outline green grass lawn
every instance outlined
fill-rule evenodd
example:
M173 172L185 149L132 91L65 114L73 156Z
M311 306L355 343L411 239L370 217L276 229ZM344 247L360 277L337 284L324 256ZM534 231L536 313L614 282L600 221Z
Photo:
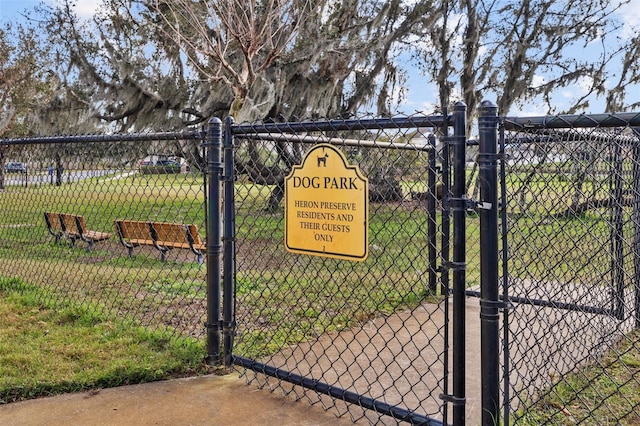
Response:
M0 279L0 403L6 403L67 392L75 392L87 389L102 388L200 374L208 371L203 360L204 348L201 342L174 339L169 335L144 329L129 322L97 315L80 306L69 303L66 307L50 307L35 297L31 289L18 280Z
M640 331L636 330L623 338L621 344L607 353L599 362L586 366L566 375L553 386L543 391L543 397L525 413L516 413L517 424L530 426L542 424L569 425L581 424L590 425L640 425Z

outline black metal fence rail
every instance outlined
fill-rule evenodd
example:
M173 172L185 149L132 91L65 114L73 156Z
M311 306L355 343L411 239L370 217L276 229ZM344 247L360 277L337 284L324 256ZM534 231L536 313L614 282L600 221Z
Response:
M442 425L443 422L418 413L368 397L360 393L350 391L321 382L313 379L257 362L251 359L236 356L232 358L234 364L265 375L276 378L285 382L300 386L330 397L391 417L395 420L428 426L435 426Z
M69 135L43 136L16 138L0 139L0 146L39 145L69 143L73 144L82 143L132 142L155 141L197 140L202 140L206 134L204 131L190 131L186 132L165 132L131 133L108 134L96 135Z

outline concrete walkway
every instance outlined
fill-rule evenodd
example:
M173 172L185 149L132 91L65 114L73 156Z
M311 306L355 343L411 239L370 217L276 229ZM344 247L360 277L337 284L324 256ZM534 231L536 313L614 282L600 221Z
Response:
M213 375L142 384L25 401L0 406L0 425L7 426L45 425L49 426L92 425L135 426L154 425L275 425L280 426L349 425L354 424L347 418L339 418L317 406L311 406L305 401L296 401L275 395L265 390L258 390L249 386L236 373L225 376Z

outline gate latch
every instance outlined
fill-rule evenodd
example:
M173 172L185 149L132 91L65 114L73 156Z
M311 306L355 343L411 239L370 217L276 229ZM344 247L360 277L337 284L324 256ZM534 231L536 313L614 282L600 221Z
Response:
M473 203L476 205L474 207L477 211L477 209L486 210L490 210L492 207L492 203L488 202L477 202Z
M456 397L452 395L443 394L439 394L439 398L444 401L453 404L451 405L461 406L466 404L466 398L462 398Z
M478 204L475 200L464 197L460 198L449 197L448 202L452 211L461 211L472 212L476 208Z

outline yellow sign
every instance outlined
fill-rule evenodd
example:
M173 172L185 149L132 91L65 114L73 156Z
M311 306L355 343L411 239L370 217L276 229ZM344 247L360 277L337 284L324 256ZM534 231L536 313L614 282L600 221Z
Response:
M368 254L368 179L362 176L358 167L349 165L343 153L332 145L320 144L313 147L306 155L301 165L295 165L285 182L285 246L288 251L335 258L364 261Z

